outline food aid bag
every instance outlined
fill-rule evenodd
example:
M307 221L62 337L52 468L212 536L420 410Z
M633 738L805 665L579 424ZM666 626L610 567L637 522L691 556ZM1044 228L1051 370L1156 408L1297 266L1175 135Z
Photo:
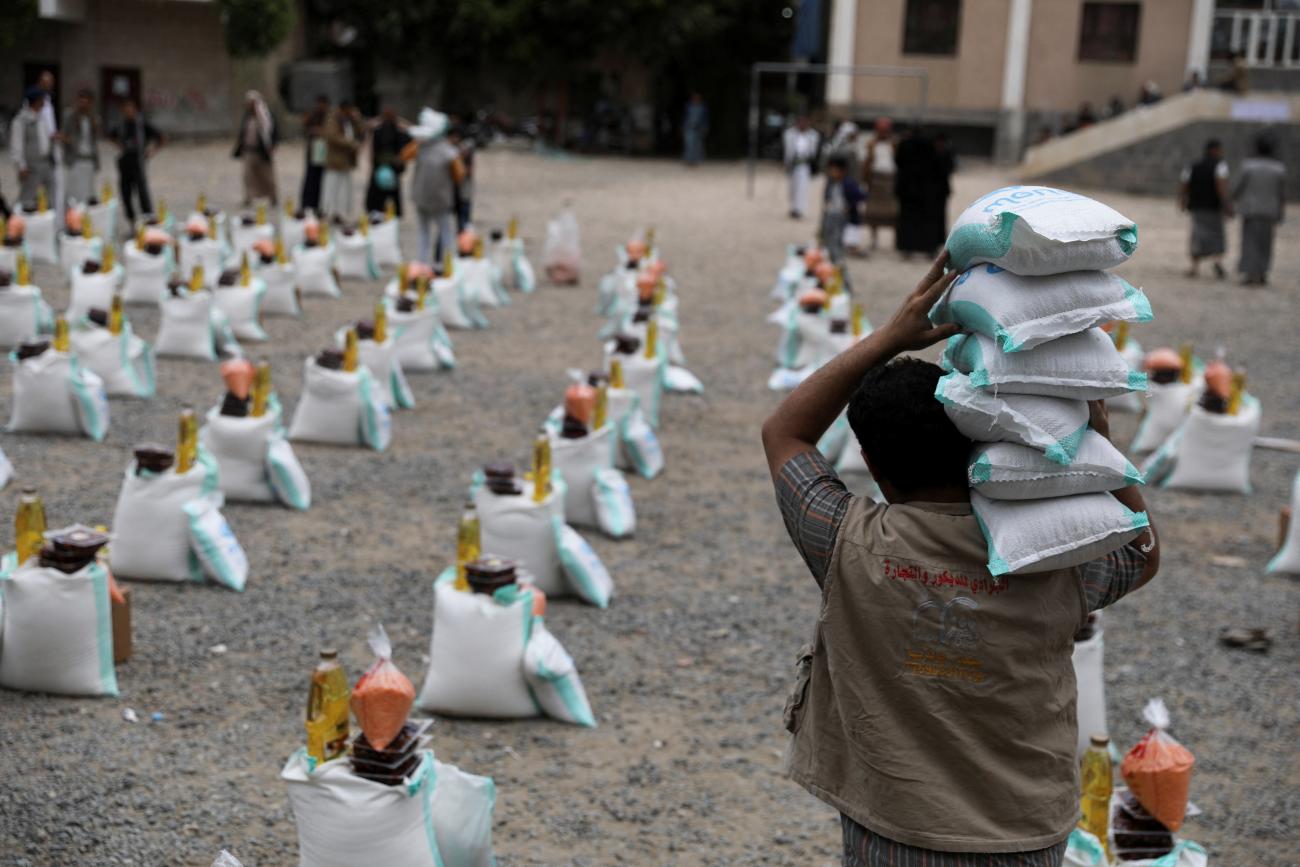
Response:
M610 342L605 345L604 368L608 369L610 360L615 357L619 359L623 369L625 387L637 395L639 406L645 419L653 429L658 429L660 422L660 410L669 361L660 354L648 359L641 350L626 355L615 352L614 343Z
M195 267L203 267L204 286L208 288L215 287L224 267L225 257L223 245L219 240L206 237L194 241L183 233L178 242L179 253L178 258L181 275L187 282L191 277Z
M230 243L233 260L239 260L242 255L246 255L251 258L255 256L254 245L261 241L275 241L275 227L269 223L258 224L255 222L251 224L245 224L242 218L232 222L230 230Z
M98 443L105 438L109 425L109 406L103 380L85 367L81 361L68 353L48 349L39 355L18 361L16 353L10 355L14 367L12 411L7 430L16 433L49 433L88 437Z
M1241 404L1237 415L1213 413L1194 405L1185 420L1143 464L1143 471L1153 483L1168 488L1249 494L1253 490L1250 479L1250 463L1255 440L1259 430L1261 413L1259 401L1250 394L1242 395Z
M51 332L53 328L53 317L51 309L44 300L40 288L32 284L20 285L12 284L6 287L0 287L0 349L11 349L23 342L34 340L38 335Z
M13 568L0 573L0 597L4 598L0 614L0 634L4 638L0 657L0 688L78 696L117 696L118 689L113 660L113 644L108 571L96 560L71 574L40 565L35 556L22 564L12 563Z
M454 266L454 273L463 280L468 294L478 306L493 308L509 305L509 298L500 287L495 277L491 261L485 258L461 257L456 259Z
M59 254L59 265L65 277L71 280L75 274L81 271L83 265L88 261L100 261L102 256L104 241L99 237L92 237L88 238L80 235L69 235L65 232L60 235Z
M32 263L42 263L55 265L59 264L58 241L58 221L55 209L50 208L43 212L27 212L21 209L15 209L25 220L24 240L29 251Z
M1187 840L1177 840L1170 851L1157 857L1132 860L1123 860L1116 862L1126 867L1208 867L1209 863L1208 853L1200 844ZM1111 852L1117 848L1114 843L1115 831L1113 823L1110 828Z
M451 278L437 278L432 281L431 287L441 319L446 327L459 330L468 330L486 328L488 323L462 272L456 270Z
M493 259L500 271L503 284L507 287L529 295L536 290L536 279L534 269L526 254L523 239L517 237L513 239L504 238L493 244Z
M18 259L20 255L25 256L28 262L32 262L30 250L25 241L20 240L16 243L11 243L6 239L0 241L0 270L6 271L16 277Z
M296 276L296 285L302 297L315 297L338 298L342 295L334 273L335 257L335 245L332 241L328 246L310 246L300 245L293 248L292 258Z
M1089 412L1087 401L1034 395L997 395L972 386L965 374L954 372L939 379L935 395L944 405L946 414L963 435L976 442L1010 442L1023 444L1042 451L1050 461L1067 466L1073 459L1088 428Z
M377 451L385 451L391 440L391 412L382 386L377 383L364 366L352 372L322 368L310 356L305 363L303 388L289 428L289 436L291 440L367 446Z
M1099 617L1092 635L1087 639L1074 641L1072 660L1078 693L1077 706L1078 727L1076 757L1080 760L1089 748L1091 736L1095 734L1105 735L1109 733L1105 694L1104 659L1104 631Z
M1162 446L1181 425L1193 405L1199 400L1203 387L1203 381L1198 377L1190 383L1177 382L1165 384L1150 382L1146 395L1146 409L1130 447L1134 453L1150 452Z
M173 245L165 245L159 253L153 254L139 248L133 239L123 247L123 261L124 277L122 287L123 302L127 304L158 304L168 291L167 285L170 277L176 270L176 259Z
M92 225L99 234L106 238L112 239L117 237L117 219L119 204L117 199L107 199L94 204L87 203L81 206L84 216L90 220Z
M434 606L429 669L416 704L423 709L450 716L497 718L527 718L545 715L567 722L594 728L595 721L573 660L547 631L542 617L534 613L535 591L526 585L514 584L500 588L492 595L456 590L454 566L439 576L434 585Z
M967 474L970 488L991 499L1008 500L1041 499L1110 491L1145 482L1144 476L1110 441L1090 428L1084 435L1073 460L1068 466L1048 460L1043 452L1030 446L1006 442L975 445Z
M208 411L205 426L199 431L200 441L218 463L220 489L227 499L233 501L266 502L279 501L295 509L306 510L311 503L311 487L305 471L285 438L278 399L272 396L266 413L259 417L252 416L238 417L221 415L218 406Z
M1085 270L1105 270L1125 262L1138 246L1137 224L1108 206L1079 194L1043 186L1014 186L993 191L977 199L956 219L946 244L954 269L963 270L978 263L990 263L1022 275L1046 275Z
M368 636L368 643L376 659L357 681L351 692L351 710L370 745L377 750L384 750L402 730L415 698L415 690L410 681L392 661L392 645L381 624L376 624Z
M645 479L655 478L664 469L664 456L659 439L642 411L639 394L627 388L608 388L607 393L607 412L615 421L618 437L618 446L616 452L616 467L621 470L633 471Z
M304 243L306 236L306 226L310 219L306 216L300 218L287 214L281 217L279 229L283 248L290 251L294 250Z
M452 344L435 306L431 304L424 309L416 309L405 312L399 310L391 300L386 300L388 325L396 350L396 357L404 371L425 371L454 369L456 362Z
M1152 728L1130 749L1121 762L1120 770L1126 784L1142 806L1171 832L1177 832L1181 827L1187 810L1189 785L1195 759L1191 752L1166 732L1170 723L1168 711L1162 699L1156 698L1149 701L1143 710L1143 717Z
M389 336L381 344L369 338L357 340L359 366L368 370L374 382L379 385L382 396L391 409L409 409L415 406L414 396L406 380L393 337ZM341 330L334 335L340 348L344 346L346 330Z
M296 282L296 272L293 264L287 262L282 264L278 262L259 266L253 270L255 280L263 283L267 289L260 300L260 312L265 315L298 317L301 313L301 304Z
M4 489L14 477L14 468L2 449L0 449L0 490ZM0 632L0 637L2 637L2 632Z
M260 324L260 312L262 301L267 292L267 285L261 279L251 279L249 285L217 286L213 291L214 306L224 314L236 339L259 342L268 340L269 336Z
M379 279L380 273L378 265L375 260L372 243L368 235L357 231L350 233L339 231L333 239L335 250L335 268L339 277L367 280Z
M246 554L220 510L224 503L224 498L220 491L209 491L197 499L185 503L182 508L188 519L191 550L199 562L202 572L215 581L236 591L243 591L249 571L249 562Z
M778 273L777 278L770 293L772 299L784 302L795 298L806 274L807 268L803 258L794 245L787 245L785 259Z
M80 268L72 274L69 304L64 316L70 324L79 321L88 314L91 308L109 309L114 295L123 281L125 269L119 264L108 272L82 273Z
M398 219L376 219L372 218L369 229L369 233L373 262L379 267L396 267L403 261L400 246L400 228Z
M1099 328L1092 328L1021 352L1004 353L992 339L979 334L958 334L948 340L941 362L944 370L964 372L972 386L1000 394L1027 394L1087 400L1101 399L1147 389L1147 374L1129 367L1109 336Z
M1146 390L1142 392L1132 392L1108 398L1106 404L1108 411L1138 414L1142 412L1146 403ZM1145 354L1140 344L1130 337L1125 343L1124 347L1119 350L1124 361L1131 369L1142 370ZM1148 381L1148 390L1155 383Z
M567 204L554 219L548 221L542 259L543 268L550 282L557 285L573 285L579 281L581 270L581 253L580 230L576 217Z
M1147 513L1130 510L1109 493L1094 493L1035 500L992 500L975 491L971 491L971 504L987 543L989 556L988 567L992 575L1045 572L1080 565L1108 554L1137 538L1150 525Z
M1292 482L1291 503L1291 516L1288 522L1285 537L1279 550L1267 565L1267 573L1300 574L1300 520L1295 517L1300 514L1300 473L1299 471ZM4 477L0 472L0 480Z
M86 368L99 376L108 395L147 398L154 397L156 384L153 351L147 342L134 334L130 323L124 320L120 333L114 334L107 328L95 326L72 330L69 335L73 353Z
M972 267L959 276L930 311L930 318L935 325L958 324L964 331L978 333L994 341L1003 352L1015 353L1110 322L1147 322L1154 318L1150 302L1142 291L1116 276L1104 271L1076 271L1038 276L1022 276L995 265L985 264Z
M631 535L635 528L635 513L626 479L613 465L616 431L613 425L606 426L581 438L565 438L550 432L553 468L564 479L566 490L564 512L567 523L579 527L595 527L614 538L622 538Z
M290 757L282 771L299 835L299 867L355 867L366 863L391 867L493 867L492 830L496 791L492 778L467 774L455 766L438 762L431 750L423 751L421 762L400 785L390 786L355 775L348 760L339 759L317 765L302 748Z
M638 302L638 292L636 288L637 271L620 265L601 277L597 287L598 297L596 311L597 315L605 316L611 322L617 322L630 313ZM618 252L622 253L621 246Z
M195 358L212 361L223 355L230 357L242 357L242 350L232 331L227 315L217 307L213 292L208 290L192 292L183 289L180 295L169 295L161 300L160 324L154 347L156 355Z

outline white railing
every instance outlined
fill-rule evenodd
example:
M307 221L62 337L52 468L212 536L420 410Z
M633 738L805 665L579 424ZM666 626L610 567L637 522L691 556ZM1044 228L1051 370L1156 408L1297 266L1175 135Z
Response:
M1233 53L1241 52L1249 67L1300 69L1300 12L1234 10L1216 12L1212 40L1212 55L1217 61L1226 59Z

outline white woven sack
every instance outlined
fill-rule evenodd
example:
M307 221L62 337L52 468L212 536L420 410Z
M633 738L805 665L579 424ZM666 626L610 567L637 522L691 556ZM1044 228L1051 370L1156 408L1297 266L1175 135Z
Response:
M295 269L296 285L302 297L316 297L339 298L342 294L334 275L335 247L332 243L326 246L307 247L302 245L293 248L292 260Z
M35 557L0 578L0 594L4 602L0 615L3 651L0 655L0 686L11 689L77 696L119 695L114 666L111 614L107 571L96 561L71 574L39 565Z
M512 264L513 254L509 240L503 237L492 242L488 254L489 261L493 264L494 270L499 273L503 289L517 289L518 287L515 282L515 274Z
M1137 246L1137 224L1106 205L1078 194L1043 186L1016 186L998 189L977 199L956 220L946 243L953 267L961 271L974 264L989 262L1021 275L1046 275L1085 270L1102 270L1116 266L1128 259Z
M198 459L185 474L177 473L174 466L159 474L137 475L134 459L128 464L113 516L112 541L109 551L110 566L114 575L121 578L178 582L202 579L201 565L191 552L189 518L183 508L186 504L218 490L218 466L215 460L200 448Z
M71 275L71 287L68 308L65 313L65 317L70 324L78 322L89 313L91 307L109 310L113 296L117 291L123 280L124 270L121 265L115 265L111 271L85 274L77 270Z
M121 333L114 335L106 328L98 326L72 330L69 335L73 353L85 367L101 378L107 395L149 398L155 394L155 369L152 348L142 338L135 336L129 322L123 321Z
M1070 464L1088 427L1089 411L1086 401L1033 395L996 395L971 386L967 377L959 373L950 373L940 379L936 388L936 396L943 404L949 418L963 435L976 442L1012 442L1030 446L1044 452L1048 459L1059 464Z
M86 436L97 442L103 441L109 426L109 406L103 380L70 354L49 349L39 355L18 361L14 354L13 405L7 431L18 433L48 433Z
M1211 413L1195 405L1182 424L1142 466L1152 482L1168 488L1251 494L1250 463L1255 439L1258 434L1261 416L1260 404L1252 395L1244 395L1237 415Z
M70 280L81 269L86 261L101 261L104 241L99 237L86 238L81 235L69 235L66 231L61 233L59 245L59 265L64 277Z
M563 478L566 488L564 511L566 522L577 527L601 528L597 507L596 487L598 470L613 468L616 430L611 424L580 438L567 439L550 432L553 470Z
M468 330L487 327L487 323L461 274L456 272L452 278L435 278L432 282L431 287L441 319L446 327L459 330Z
M358 340L358 354L359 364L369 370L375 382L379 384L384 398L392 409L407 409L415 407L415 401L409 385L406 380L393 337L389 336L383 343L378 343L372 339Z
M1092 637L1074 644L1072 659L1078 693L1077 708L1078 731L1077 740L1077 758L1081 759L1089 747L1091 736L1095 734L1109 735L1105 695L1104 660L1104 632L1099 621Z
M335 248L335 267L339 277L367 280L378 279L381 275L374 259L372 244L369 237L357 231L350 234L340 231L332 242Z
M532 616L533 595L515 585L499 590L495 596L455 590L453 583L454 570L449 570L434 583L434 603L429 668L416 703L421 709L445 715L492 718L526 718L539 716L541 711L530 692L522 663Z
M265 341L270 338L260 324L260 309L262 300L267 291L266 283L258 279L251 279L249 286L218 286L213 292L215 307L225 314L232 332L237 339L253 341Z
M280 233L284 249L291 251L296 249L304 243L306 235L306 226L308 221L305 217L301 219L288 215L281 217L280 226Z
M196 266L202 266L204 286L208 288L215 287L223 270L224 254L221 242L207 237L197 240L192 240L186 235L182 235L178 241L179 255L179 268L182 276L188 283Z
M243 591L249 571L249 562L245 552L220 510L225 501L220 491L212 491L195 500L185 503L182 508L187 516L190 546L204 573L215 581L236 591Z
M103 237L112 239L117 237L118 199L110 199L92 205L88 204L81 207L86 218L90 220L95 231Z
M298 867L355 867L364 863L392 867L492 867L492 816L495 803L495 784L491 778L467 774L455 766L436 761L433 751L425 750L422 761L401 786L390 786L356 776L347 759L338 759L316 766L301 748L290 757L282 771L298 831L299 843Z
M345 445L364 445L379 451L386 449L391 439L391 413L381 388L363 366L352 372L323 368L316 364L313 357L305 360L302 392L289 429L289 439Z
M607 413L615 420L618 431L618 446L616 452L616 465L618 469L637 472L642 478L652 479L662 471L664 466L664 457L660 441L641 410L639 395L629 389L619 389L609 388L607 392Z
M532 583L549 598L572 595L574 591L562 570L552 523L553 518L564 519L562 492L553 488L547 498L539 504L533 500L533 483L527 480L522 484L523 492L517 495L503 495L494 493L476 481L473 498L480 524L480 548L484 553L516 562L532 576Z
M1149 524L1146 512L1132 512L1109 493L1094 493L1047 499L1014 501L990 499L972 490L971 504L988 544L989 556L988 568L993 575L1045 572L1084 564L1121 547L1136 538Z
M994 265L975 266L961 274L930 311L930 318L936 325L956 323L965 331L972 331L993 339L1004 352L1017 352L1112 321L1145 322L1153 318L1150 302L1143 292L1115 275L1102 271L1078 271L1040 276L1021 276Z
M1191 406L1198 400L1203 389L1203 381L1195 380L1191 383L1176 382L1167 384L1151 382L1146 393L1146 411L1130 446L1131 451L1138 453L1153 451L1166 442L1187 416Z
M156 255L137 248L133 239L123 246L123 261L124 275L122 287L123 302L127 304L157 304L168 292L167 285L169 278L176 269L174 248L169 245Z
M265 315L300 316L301 306L299 294L296 284L296 272L292 263L273 263L258 266L253 272L255 279L265 284L267 290L260 301L260 312Z
M19 240L13 243L6 239L0 239L0 270L7 271L16 278L18 258L20 254L26 257L29 263L32 261L30 252L25 241Z
M1132 392L1106 399L1106 406L1110 412L1141 413L1145 405L1145 391L1141 393ZM1136 341L1129 337L1123 349L1119 350L1124 361L1132 370L1142 370L1145 353ZM1148 381L1148 389L1152 383Z
M1073 461L1065 466L1048 460L1042 451L1028 446L1008 442L977 445L972 454L967 474L971 487L990 499L1017 500L1040 499L1116 490L1131 485L1144 483L1144 476L1101 434L1089 429L1083 437Z
M267 465L267 450L279 427L280 422L279 413L268 412L259 417L237 417L220 415L220 407L214 407L207 412L204 425L199 432L200 442L218 463L220 491L231 501L272 502L277 498L271 486Z
M253 249L255 244L260 241L273 241L275 237L275 227L269 223L245 225L242 219L232 221L230 232L230 244L232 251L232 258L237 261L245 254L251 259L257 255Z
M404 371L424 371L455 368L456 362L450 339L443 325L436 307L431 305L422 310L398 311L394 303L386 302L388 313L388 326L396 346L397 357Z
M800 285L806 274L806 264L794 245L788 245L785 258L769 296L775 300L784 301L791 300L797 296Z
M981 334L958 334L949 339L942 357L943 368L966 374L972 386L1000 394L1028 394L1087 400L1095 400L1147 389L1147 375L1129 367L1108 335L1098 327L1063 337L1022 352L1006 353L999 349L994 340Z
M595 727L596 723L572 657L546 628L542 618L536 617L533 623L530 637L525 648L523 666L526 680L543 712L552 718L587 727Z
M480 307L499 307L509 303L508 297L498 290L494 282L491 261L486 258L461 257L457 259L454 265L454 274L463 281L469 297Z
M56 210L50 208L44 212L25 212L20 209L15 210L23 216L26 223L24 239L30 252L31 261L55 265L59 263Z
M1 448L0 450L0 490L4 489L14 477L14 467ZM2 630L0 630L0 637L2 637Z
M1076 826L1067 839L1067 845L1060 867L1108 867L1109 859L1101 843L1096 836Z
M1289 520L1286 537L1278 552L1267 565L1267 571L1271 573L1300 574L1300 520L1295 516L1300 515L1300 471L1292 482L1291 505L1291 519Z
M40 288L32 284L22 285L12 285L0 289L0 349L14 348L20 343L35 339L39 334L49 332L53 326L53 318L49 307L43 299Z
M216 360L219 354L218 340L218 325L227 321L216 308L213 294L209 291L189 292L182 289L182 294L174 296L169 294L161 300L160 324L154 348L158 356L174 356Z
M660 408L668 364L667 359L658 354L655 358L646 359L644 351L639 350L629 355L616 354L613 349L614 345L611 341L605 345L604 366L608 370L610 360L616 356L619 360L623 369L624 384L627 389L636 393L639 406L646 420L652 428L658 429L660 421Z
M369 234L372 248L373 262L380 267L396 267L403 261L400 246L400 228L398 219L376 220L370 223Z

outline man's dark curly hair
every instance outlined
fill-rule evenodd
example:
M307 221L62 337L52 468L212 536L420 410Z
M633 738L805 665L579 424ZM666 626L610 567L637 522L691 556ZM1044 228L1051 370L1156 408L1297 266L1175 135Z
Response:
M936 384L945 372L935 364L911 357L903 357L868 371L850 399L847 414L849 423L863 451L869 456L878 474L903 493L926 488L966 485L966 474L971 442L958 431L935 396Z

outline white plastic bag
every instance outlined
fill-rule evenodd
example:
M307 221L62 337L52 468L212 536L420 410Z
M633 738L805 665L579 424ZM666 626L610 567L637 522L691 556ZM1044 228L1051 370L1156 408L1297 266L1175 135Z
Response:
M221 241L205 237L198 240L191 240L188 235L183 234L178 241L179 254L178 259L181 276L188 283L192 276L195 267L203 267L203 285L207 288L215 287L224 267L224 253Z
M14 477L14 468L2 449L0 449L0 490L4 489ZM0 637L2 637L2 630L0 630Z
M281 429L277 431L268 444L266 460L271 487L280 501L297 510L306 511L311 505L311 486L305 471Z
M1266 571L1270 573L1300 574L1300 518L1295 517L1300 514L1300 471L1292 482L1291 507L1291 517L1289 521L1286 536L1278 552L1269 562Z
M174 248L167 244L157 255L137 248L134 239L123 246L124 277L122 287L123 301L127 304L157 304L168 292L167 284L170 277L176 269Z
M11 689L79 696L119 695L113 660L113 636L107 571L96 561L71 574L38 565L35 557L0 578L0 597L4 598L0 614L0 633L3 637L3 651L0 655L0 686Z
M1015 442L1041 450L1053 462L1067 466L1073 459L1088 428L1089 410L1086 401L1031 395L995 395L971 386L967 377L959 373L951 373L939 379L935 396L943 403L947 415L962 434L976 442Z
M16 347L20 343L33 340L40 334L52 331L53 317L49 306L43 299L41 289L34 285L12 285L0 289L0 348L7 349Z
M260 310L264 315L297 316L301 314L301 301L296 283L296 272L292 263L275 263L258 266L254 271L255 278L265 284L266 291L261 300Z
M335 248L332 242L330 245L309 247L302 245L293 248L292 258L296 276L296 286L303 297L316 297L339 298L342 294L335 278L334 269Z
M249 567L247 556L220 510L225 500L219 491L213 491L183 505L183 509L188 518L191 548L206 574L215 581L236 591L242 591L246 583Z
M491 260L485 259L476 259L472 257L462 257L455 260L454 271L455 275L464 282L466 291L476 304L482 307L501 307L509 304L509 298L499 288L494 279Z
M992 263L1020 275L1045 275L1084 270L1104 270L1125 262L1137 247L1137 224L1104 204L1078 194L1043 186L1017 186L998 189L977 199L956 220L946 243L953 267L962 270L979 263Z
M642 412L638 395L628 389L611 389L607 391L608 409L610 416L616 420L619 444L616 464L619 469L636 471L642 478L653 479L664 469L664 456L659 439Z
M611 466L596 469L593 494L598 522L601 530L611 537L618 539L631 536L635 529L635 513L630 488L623 472Z
M1237 416L1209 412L1195 405L1182 424L1142 466L1152 483L1158 483L1161 487L1247 494L1251 492L1250 463L1255 440L1259 430L1261 413L1259 401L1249 394L1243 396Z
M564 285L578 283L581 271L581 253L580 230L577 220L571 209L566 205L559 214L547 223L547 232L543 250L543 269L552 283Z
M615 344L611 341L605 345L604 362L605 369L609 368L610 359L617 357L623 367L624 386L637 395L639 407L650 426L657 430L660 422L660 410L668 364L667 359L658 354L653 358L646 358L644 351L639 350L629 355L617 354L614 349Z
M108 395L150 398L155 394L155 368L152 348L145 341L134 334L129 322L123 321L121 331L115 335L103 327L90 327L72 330L69 336L73 353L87 369L99 376Z
M1129 367L1108 335L1098 327L1063 337L1021 352L1006 353L999 349L993 339L980 334L959 334L948 340L942 359L943 368L966 373L972 386L1000 394L1030 394L1086 400L1095 400L1147 389L1147 375Z
M310 219L306 216L300 218L287 214L280 219L280 231L283 248L291 252L304 243L306 236L306 226Z
M554 517L552 523L560 564L579 597L599 608L606 608L614 592L612 577L598 555L586 540L575 530Z
M1144 476L1104 437L1090 428L1085 434L1071 464L1064 465L1048 460L1042 451L1029 446L1007 442L977 445L972 454L967 474L971 487L990 499L1015 500L1040 499L1116 490L1134 484L1144 484Z
M39 355L18 361L14 354L13 407L7 430L18 433L51 433L86 436L97 442L104 440L109 426L109 407L103 380L70 354L48 349Z
M305 361L302 392L289 429L289 439L347 445L365 445L377 451L385 450L391 441L391 412L382 389L363 366L351 372L320 367L312 357Z
M1108 861L1105 851L1100 842L1095 835L1076 827L1070 834L1061 867L1107 867Z
M368 236L357 231L350 234L340 231L333 240L335 251L335 268L339 277L366 280L374 280L380 277L379 269L374 257L373 246Z
M1108 493L1094 493L1039 500L992 500L972 490L970 503L988 543L989 559L988 568L993 575L1045 572L1086 563L1121 547L1136 538L1149 524L1147 513L1130 510Z
M213 292L214 306L224 314L236 339L254 341L265 341L269 339L267 334L260 324L260 307L268 286L260 279L253 279L248 286L218 286Z
M174 466L161 473L137 474L134 460L128 465L113 517L112 542L109 550L110 566L114 575L120 578L179 582L203 580L202 567L190 548L190 517L184 510L185 505L219 490L218 467L215 459L200 448L197 462L181 475Z

